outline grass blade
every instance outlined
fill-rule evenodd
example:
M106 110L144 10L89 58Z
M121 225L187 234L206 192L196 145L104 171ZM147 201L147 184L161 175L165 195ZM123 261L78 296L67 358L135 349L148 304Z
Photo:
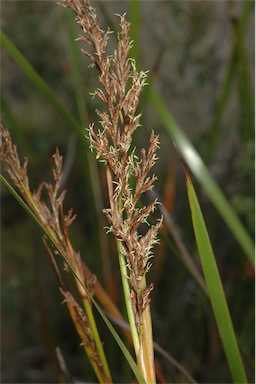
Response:
M2 175L0 173L0 180L5 186L17 201L22 207L31 217L39 226L46 236L47 236L47 233L45 229L42 225L38 218L36 216L27 204L16 191L9 183L6 178Z
M231 319L221 280L209 237L208 233L200 207L190 176L184 164L183 165L184 171L186 179L186 183L194 231L198 249L211 303L217 324L219 332L226 356L233 379L235 383L248 383L246 376Z
M156 110L165 128L171 139L175 141L183 157L193 173L208 195L217 210L224 220L250 261L254 264L254 246L253 242L237 215L225 196L203 162L201 158L187 137L182 131L169 112L159 96L151 89L150 97L154 107Z
M146 384L145 380L137 366L134 360L123 342L118 333L117 333L112 325L100 307L97 303L93 298L91 298L93 303L104 321L111 333L114 338L122 351L125 357L137 379L139 384Z
M54 93L41 76L36 72L28 61L5 34L3 31L0 31L0 43L6 50L13 59L24 72L47 102L49 103L58 114L80 138L86 154L83 158L84 160L83 168L85 175L85 179L87 180L88 192L87 197L91 202L89 206L92 207L90 213L93 222L96 222L96 213L95 200L92 195L95 194L96 175L95 166L92 168L93 161L89 150L89 146L84 134L84 130L80 126L85 123L86 118L85 114L85 110L81 111L81 103L78 107L81 117L81 125L57 98ZM76 96L81 96L80 94Z
M0 42L1 44L24 72L44 97L54 109L73 129L75 131L81 136L82 135L84 141L84 136L81 129L80 125L72 115L68 111L57 98L54 93L47 84L42 78L33 68L27 60L15 46L2 30L0 32Z

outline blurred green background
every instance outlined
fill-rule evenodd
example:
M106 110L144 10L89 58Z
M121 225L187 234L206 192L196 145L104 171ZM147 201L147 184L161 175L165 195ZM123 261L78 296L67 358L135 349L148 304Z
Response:
M136 56L141 69L148 70L154 87L179 125L192 142L244 224L249 234L254 237L254 24L254 3L250 1L96 1L95 5L103 26L118 27L119 20L114 14L127 13L127 19L138 26L134 33L138 40L132 53ZM83 381L95 381L89 364L84 356L61 296L48 256L41 242L41 234L32 221L3 186L1 190L2 220L1 314L2 354L1 365L2 383L55 383L58 376L55 353L56 345L60 348L72 378ZM1 49L1 119L11 132L20 154L29 158L30 185L34 190L41 181L51 179L51 157L57 145L64 157L66 198L66 209L72 207L78 216L72 227L73 244L119 306L124 309L114 240L105 234L107 222L101 210L108 205L104 168L96 163L94 156L86 152L86 143L48 103L2 46ZM149 279L155 286L152 296L152 315L155 340L186 368L198 382L217 383L230 382L231 378L217 332L211 308L205 295L182 263L170 232L164 226L161 245L156 247ZM81 54L82 82L74 78L70 34L79 35L80 31L66 16L67 11L52 1L3 1L1 12L2 29L45 81L64 106L78 121L82 120L83 129L96 118L94 109L100 106L89 94L97 87L96 71L88 68L89 60ZM250 382L254 382L254 269L200 185L195 181L196 187L220 271L244 362ZM146 146L152 129L160 136L161 145L155 170L159 178L154 189L172 217L181 240L198 266L199 261L194 238L182 170L171 140L148 97L146 88L142 101L143 115L142 126L136 136L136 147ZM100 328L115 382L127 382L132 378L126 363L102 322ZM168 382L184 383L184 376L160 355L155 355ZM86 98L86 112L77 107L76 94ZM98 180L101 185L101 196L93 196L93 188L97 188ZM72 283L67 275L67 285Z

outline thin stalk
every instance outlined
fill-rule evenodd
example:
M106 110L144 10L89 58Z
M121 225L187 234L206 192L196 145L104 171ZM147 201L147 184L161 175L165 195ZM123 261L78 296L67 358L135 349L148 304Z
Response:
M126 306L127 314L131 332L133 343L134 348L136 356L138 356L139 351L140 347L140 343L135 321L134 313L132 309L130 297L130 288L127 275L127 271L126 262L124 257L121 251L121 242L117 241L118 258L119 262L121 276L123 288L124 296L124 298Z
M91 299L94 305L106 324L112 335L115 339L123 353L126 358L126 359L134 373L137 379L139 384L147 384L144 378L133 359L130 354L128 350L125 346L122 340L102 310L96 301L92 297Z
M100 383L108 383L110 382L110 378L105 372L103 369L102 365L95 359L95 351L90 345L90 341L78 317L77 312L71 300L70 301L70 295L60 284L60 288L61 292L66 296L64 297L69 297L66 301L69 312L77 332L83 342L83 348L86 353L95 373ZM52 258L53 262L54 258Z
M106 383L106 378L108 382L112 382L111 376L106 358L100 338L94 316L93 314L91 305L88 299L83 299L83 303L88 319L90 325L90 329L94 338L97 349L102 365L102 366L104 373L103 373L97 369L99 371L100 377L97 378L99 378L101 383Z
M131 332L139 369L142 373L147 383L152 384L156 383L155 374L154 361L153 344L152 327L150 309L149 305L144 309L142 309L142 325L139 334L136 325L134 312L131 303L131 293L127 273L126 263L121 248L121 242L117 240L118 255L121 275L126 306ZM145 275L141 282L141 286L140 291L136 293L139 296L147 287ZM122 198L120 195L119 204L119 211L121 217L122 215ZM124 125L124 120L122 112L120 110L119 116L121 124ZM110 184L111 183L110 174L107 175ZM112 197L112 192L110 198Z
M118 257L122 282L125 302L129 322L132 336L135 353L137 358L138 366L147 383L154 384L156 381L155 377L154 358L153 347L152 324L151 319L150 308L149 304L145 309L142 309L142 324L138 334L135 317L131 302L131 292L129 283L125 258L122 253L122 242L117 240ZM107 170L107 180L110 202L112 201L113 197L111 173L108 167ZM145 275L142 280L140 290L136 293L139 297L147 287ZM119 197L119 213L122 217L122 196ZM120 120L123 125L123 117L121 112L120 114Z
M40 211L38 207L35 203L32 195L30 191L22 180L20 180L20 188L24 191L24 195L25 195L30 206L33 212L41 224L48 236L52 241L55 245L57 242L57 238L54 232L49 225L50 224L47 224L42 216Z
M124 296L127 312L129 322L133 341L134 348L136 356L138 356L140 345L140 343L136 325L135 318L131 303L130 294L130 288L127 271L126 262L121 250L121 242L117 240L117 246L121 277L123 286ZM120 195L119 204L119 212L122 216L122 200ZM121 110L119 115L122 126L124 124L124 120ZM110 174L108 174L108 184L112 183ZM109 188L110 194L110 200L113 194Z
M81 280L76 278L76 283L79 291L81 295L85 311L90 325L90 329L92 333L93 337L102 366L103 372L99 368L98 364L94 360L92 357L92 353L90 348L85 348L89 359L97 376L101 383L112 382L110 373L106 358L97 328L91 306L88 300L88 298L84 298L81 292L81 286L84 291L83 285L81 284ZM57 243L57 239L55 234L48 225L44 226L49 237L55 245ZM80 276L79 271L75 270L75 277ZM35 206L36 212L39 212L31 197L33 204L33 209Z
M91 304L90 297L84 287L85 283L84 282L84 275L82 265L78 263L70 243L68 243L70 246L70 252L71 258L74 263L74 271L77 278L75 279L78 291L82 300L85 311L89 325L89 328L94 341L97 352L100 362L95 361L101 369L97 369L99 377L101 383L112 382L111 376L105 354L102 343L100 338L95 320L93 313ZM90 359L92 364L94 362L95 356Z
M130 288L127 275L127 269L125 259L122 254L121 247L121 242L117 241L118 256L121 276L126 307L134 348L139 368L144 377L146 382L151 384L155 383L154 355L153 350L153 344L152 327L150 309L149 305L144 309L142 317L142 325L138 335L134 314L131 303L130 296ZM141 284L141 293L147 288L146 281L145 277L144 277Z
M146 382L150 384L156 383L155 372L154 358L153 345L152 324L151 317L150 306L149 303L143 311L142 316L142 323L139 334L140 340L140 349L138 357L138 365L140 370L145 378ZM144 277L141 282L141 286L140 291L143 292L147 287L146 278Z

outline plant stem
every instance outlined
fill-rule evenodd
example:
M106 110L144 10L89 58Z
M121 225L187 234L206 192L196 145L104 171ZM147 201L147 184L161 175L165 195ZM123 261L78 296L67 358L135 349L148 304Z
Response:
M122 281L127 313L131 331L135 353L136 354L138 367L145 379L146 383L153 384L156 382L155 375L154 361L153 344L152 327L150 309L149 305L144 309L142 309L142 323L139 334L136 326L135 315L132 307L130 286L128 279L126 263L124 255L122 253L122 245L121 241L117 240L117 246L121 277ZM145 275L141 282L140 288L137 293L138 298L147 287ZM119 210L121 216L122 214L122 199L120 195L119 204Z
M134 348L136 356L138 355L140 346L139 338L136 326L134 313L132 309L131 301L130 296L130 288L127 275L127 271L126 262L124 257L121 251L121 242L117 241L118 258L119 260L120 270L123 288L126 307L129 322L131 331Z
M153 343L152 326L150 308L149 303L143 311L142 316L142 323L139 336L140 338L140 349L138 357L138 364L139 368L143 375L147 383L153 384L156 383L155 372L154 360ZM146 278L144 277L141 283L141 293L147 288Z
M102 365L102 370L103 371L99 370L97 363L95 368L94 369L96 374L98 378L101 383L112 382L111 376L102 344L100 339L97 327L95 321L94 316L92 312L92 308L90 303L87 299L83 299L83 303L88 319L90 325L90 329L92 333L97 349ZM91 359L91 363L93 364L93 360Z

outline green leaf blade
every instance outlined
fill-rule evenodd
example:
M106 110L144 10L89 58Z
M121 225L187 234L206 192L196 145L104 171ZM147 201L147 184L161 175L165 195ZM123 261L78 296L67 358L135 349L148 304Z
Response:
M192 181L183 163L186 179L187 191L188 195L194 231L204 275L208 290L211 303L216 321L223 346L233 379L235 383L246 383L248 382L241 357L236 338L223 287L207 230L201 210Z
M252 240L236 213L232 206L212 176L189 139L182 130L171 115L163 102L153 89L151 89L150 94L151 101L161 120L163 125L171 139L175 142L180 152L191 170L208 195L213 204L223 219L248 258L253 264L255 263L254 254L255 256L254 245Z
M23 71L38 90L44 98L52 107L70 126L76 132L81 136L83 135L80 125L77 121L68 111L58 99L54 93L44 80L34 69L27 60L6 35L3 31L0 31L0 44L5 48L8 53Z

